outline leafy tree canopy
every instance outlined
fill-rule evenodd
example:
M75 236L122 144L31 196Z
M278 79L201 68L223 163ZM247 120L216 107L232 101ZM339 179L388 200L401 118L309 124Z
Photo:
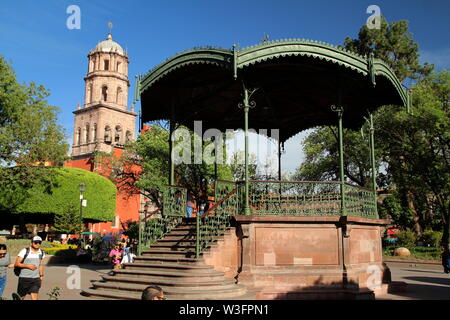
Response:
M80 195L79 186L82 182L86 185L86 189L82 197L87 200L87 206L82 208L82 213L83 219L87 219L99 221L112 221L115 215L116 199L116 187L112 182L96 173L77 168L63 167L48 167L43 169L52 175L51 185L49 188L42 184L36 184L28 193L28 198L21 204L16 209L15 213L35 213L46 214L67 215L71 207L80 209Z
M62 164L66 157L68 147L63 130L56 122L57 107L49 106L46 99L49 95L49 91L42 86L38 86L32 82L28 85L18 83L12 67L0 56L0 192L4 198L0 203L0 210L12 210L27 197L27 190L37 183L50 182L50 177L47 172L41 171L46 162L57 164ZM12 171L10 167L15 167Z

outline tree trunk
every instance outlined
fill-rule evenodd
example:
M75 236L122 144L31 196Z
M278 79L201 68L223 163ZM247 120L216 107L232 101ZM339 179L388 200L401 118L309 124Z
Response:
M414 196L412 192L408 191L406 196L407 198L407 202L408 208L412 211L414 218L413 217L414 227L414 231L418 237L419 236L420 236L422 232L422 229L420 223L419 224L420 218L414 204Z

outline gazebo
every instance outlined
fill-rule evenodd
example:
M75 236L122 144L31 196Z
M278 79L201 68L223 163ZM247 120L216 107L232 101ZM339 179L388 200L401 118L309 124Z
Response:
M202 121L202 128L214 128L221 132L231 129L243 128L245 133L245 181L215 181L215 204L204 215L196 217L195 238L195 257L223 271L256 295L257 299L349 298L368 297L386 291L390 280L389 270L382 262L381 238L387 221L378 219L376 204L373 127L371 113L380 106L391 104L408 107L409 95L391 69L382 61L371 56L365 57L323 42L295 39L266 41L245 49L205 47L191 49L173 56L137 79L136 95L141 98L142 122L165 119L170 121L171 151L176 125L182 125L194 130L195 121ZM278 129L280 145L302 130L325 125L337 127L340 159L340 181L251 181L248 176L248 129ZM345 181L343 162L343 127L355 129L360 128L366 120L371 123L372 168L373 190L352 185ZM164 192L163 207L159 213L141 221L140 238L141 251L172 230L186 214L186 186L175 186L174 159L167 159L171 164L170 184ZM223 244L216 248L218 239Z

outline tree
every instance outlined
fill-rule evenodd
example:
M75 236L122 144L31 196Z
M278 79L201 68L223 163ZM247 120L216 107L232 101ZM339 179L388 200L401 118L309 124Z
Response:
M403 20L396 22L388 23L386 19L382 16L381 18L380 29L369 29L366 24L359 30L358 39L352 39L347 37L344 42L344 47L361 55L368 56L372 52L375 58L383 59L393 70L400 81L402 82L408 78L413 79L428 75L433 71L434 66L426 63L422 66L419 61L419 48L417 42L414 41L411 34L408 29L408 21Z
M243 150L240 150L232 154L230 165L230 169L232 173L233 177L235 181L241 181L245 179L245 155ZM249 158L248 162L249 162L248 170L250 179L255 179L257 170L257 162L255 154L249 154Z
M380 29L368 29L365 25L361 28L357 39L346 38L344 42L345 48L364 56L373 53L375 57L385 61L394 71L396 75L401 81L426 78L433 70L433 65L425 64L421 65L419 61L418 45L413 39L408 30L408 21L402 21L389 23L382 17ZM321 128L313 131L304 141L303 146L307 158L295 173L298 178L309 179L336 179L338 175L339 162L338 153L338 140L332 128ZM369 158L368 143L363 141L359 132L344 130L345 166L344 170L347 177L353 182L363 186L368 186L369 180ZM383 135L380 128L385 120L397 119L399 114L406 114L403 109L396 106L382 108L374 113L375 133L375 155L377 168L389 167L393 157L386 157L387 153L400 155L402 148L389 152L388 147L399 147L387 139L397 139L396 137ZM398 188L397 196L402 203L409 208L414 217L415 231L420 234L420 216L418 212L423 205L411 191L410 186L404 183L406 176L399 173L404 171L401 166L397 166L396 171L392 168L385 173L378 169L377 184L382 187L394 186ZM394 128L398 124L388 121L390 128ZM364 127L363 131L368 132ZM401 180L402 175L405 179Z
M59 213L55 214L54 225L51 227L54 231L65 234L73 234L78 233L80 229L79 210L77 206L73 204L68 204L70 205L65 206L66 209Z
M0 211L14 211L16 206L27 198L27 191L37 183L46 183L51 186L51 178L48 173L42 170L46 163L50 162L57 165L62 164L65 159L68 148L62 128L56 124L56 114L59 108L48 105L46 98L49 96L49 91L42 86L38 86L32 82L28 85L22 85L18 83L12 69L0 55L0 192L2 196L0 203Z
M408 197L402 197L404 204L422 214L415 214L415 228L416 234L428 226L424 225L426 213L432 211L439 212L445 225L443 239L444 243L448 243L448 234L450 215L450 112L449 104L450 96L450 74L448 70L444 70L421 79L412 90L412 114L402 111L379 113L379 139L385 141L383 153L386 161L389 165L387 170L400 193ZM388 109L393 107L384 107Z
M116 166L122 168L116 172L115 178L120 180L119 188L133 192L139 192L146 196L158 207L162 207L162 192L165 186L169 184L169 132L165 126L159 124L155 124L146 132L140 135L135 142L128 143L125 153L121 160L122 166ZM192 154L190 164L182 163L175 165L175 177L176 185L188 187L191 190L198 196L208 191L208 187L215 177L215 169L213 164L208 164L203 161L201 164L194 164L194 155ZM228 165L224 164L217 164L217 177L223 179L231 179L231 172ZM129 170L130 166L141 167L139 171L134 170ZM210 142L204 142L202 152L208 146ZM190 140L193 144L193 133L190 131Z
M302 142L303 149L305 156L305 160L297 170L294 175L294 180L324 181L322 180L337 180L339 177L339 150L337 133L335 129L331 127L324 127L313 130ZM345 155L344 160L344 174L352 183L365 187L373 187L371 184L371 165L369 155L368 134L367 125L363 125L363 131L367 133L363 138L360 132L347 129L343 129ZM376 157L376 165L379 166L381 162L378 147L375 151ZM377 182L379 186L384 183L383 176L379 176Z

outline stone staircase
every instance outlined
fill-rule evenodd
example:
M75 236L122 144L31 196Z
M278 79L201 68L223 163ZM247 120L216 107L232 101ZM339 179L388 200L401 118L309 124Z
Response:
M255 300L255 294L247 292L246 287L236 283L235 279L226 278L223 272L218 271L212 266L206 264L202 254L199 259L195 259L195 219L186 219L149 249L142 252L141 256L137 257L133 263L125 264L123 269L111 270L109 274L102 276L102 281L92 282L92 288L82 290L82 294L93 298L102 299L140 300L142 291L149 285L157 285L162 288L168 300Z

